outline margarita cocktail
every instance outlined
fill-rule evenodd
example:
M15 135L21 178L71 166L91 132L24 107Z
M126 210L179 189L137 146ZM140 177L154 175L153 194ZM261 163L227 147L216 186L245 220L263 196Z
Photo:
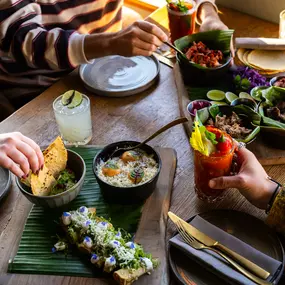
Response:
M92 137L92 125L91 120L90 101L88 97L76 91L72 90L60 96L53 102L53 107L56 120L61 136L63 140L66 145L75 145L75 146L88 144Z

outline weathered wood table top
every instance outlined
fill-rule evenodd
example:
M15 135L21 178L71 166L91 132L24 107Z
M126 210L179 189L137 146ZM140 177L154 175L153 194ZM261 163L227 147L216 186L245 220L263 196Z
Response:
M137 140L142 140L165 124L179 116L176 89L174 81L173 70L167 66L161 65L160 79L157 85L138 95L125 98L106 98L93 95L85 90L76 72L61 80L35 99L0 124L0 133L19 131L33 139L42 146L47 145L59 134L53 113L52 104L53 100L68 89L76 89L90 95L92 107L93 136L91 144L102 145L117 141L128 139ZM173 212L186 219L200 212L216 208L223 209L233 209L249 213L262 219L266 217L264 212L254 207L241 196L237 190L230 191L222 202L212 205L207 205L198 200L195 195L193 185L193 165L192 154L187 137L182 126L176 126L158 137L151 142L151 146L171 147L177 151L178 164L170 208ZM52 276L6 274L8 261L12 254L17 248L16 242L20 237L8 239L15 228L23 227L22 216L26 217L30 211L31 205L13 183L12 189L6 199L0 206L0 284L18 284L25 285L52 284L57 285L62 284L95 284L91 278L83 278ZM264 37L278 37L278 26L229 9L222 9L221 19L231 28L236 30L235 36ZM285 164L266 168L269 175L280 182L285 183ZM167 240L174 231L173 225L168 222ZM14 242L12 251L5 245Z

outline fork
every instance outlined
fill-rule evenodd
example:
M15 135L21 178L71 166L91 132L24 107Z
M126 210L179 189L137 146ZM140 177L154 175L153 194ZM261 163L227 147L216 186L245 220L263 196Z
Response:
M219 251L213 248L206 246L198 241L191 235L187 232L183 225L180 221L177 221L177 223L175 223L175 225L179 233L185 242L192 247L198 250L208 249L216 253L222 257L229 263L237 270L251 280L260 285L271 285L273 284L269 282L261 279L257 277L245 269L237 263L227 256Z

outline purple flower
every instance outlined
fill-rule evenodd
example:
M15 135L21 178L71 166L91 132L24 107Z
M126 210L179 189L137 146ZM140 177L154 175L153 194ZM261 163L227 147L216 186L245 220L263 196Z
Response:
M115 260L114 256L111 256L110 261L111 262L115 262Z
M55 247L54 246L51 250L53 254L54 253L57 251Z
M72 215L68 212L63 212L63 216L66 217L68 217Z

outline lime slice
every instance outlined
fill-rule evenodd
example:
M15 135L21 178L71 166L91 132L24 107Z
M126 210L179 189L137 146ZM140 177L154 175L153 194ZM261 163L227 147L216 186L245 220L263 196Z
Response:
M239 94L239 98L244 98L253 100L253 99L250 94L249 94L245 92L240 92Z
M62 105L66 106L66 105L70 104L75 93L75 90L70 90L66 92L62 95L62 100L61 98Z
M236 99L240 98L235 94L231 92L226 92L225 96L228 103L230 103Z
M225 99L225 93L223 91L219 90L210 90L207 94L207 98L211 99L209 100L217 101L221 101Z
M218 105L219 106L223 105L227 105L229 104L223 101L211 101L209 102L213 105Z

